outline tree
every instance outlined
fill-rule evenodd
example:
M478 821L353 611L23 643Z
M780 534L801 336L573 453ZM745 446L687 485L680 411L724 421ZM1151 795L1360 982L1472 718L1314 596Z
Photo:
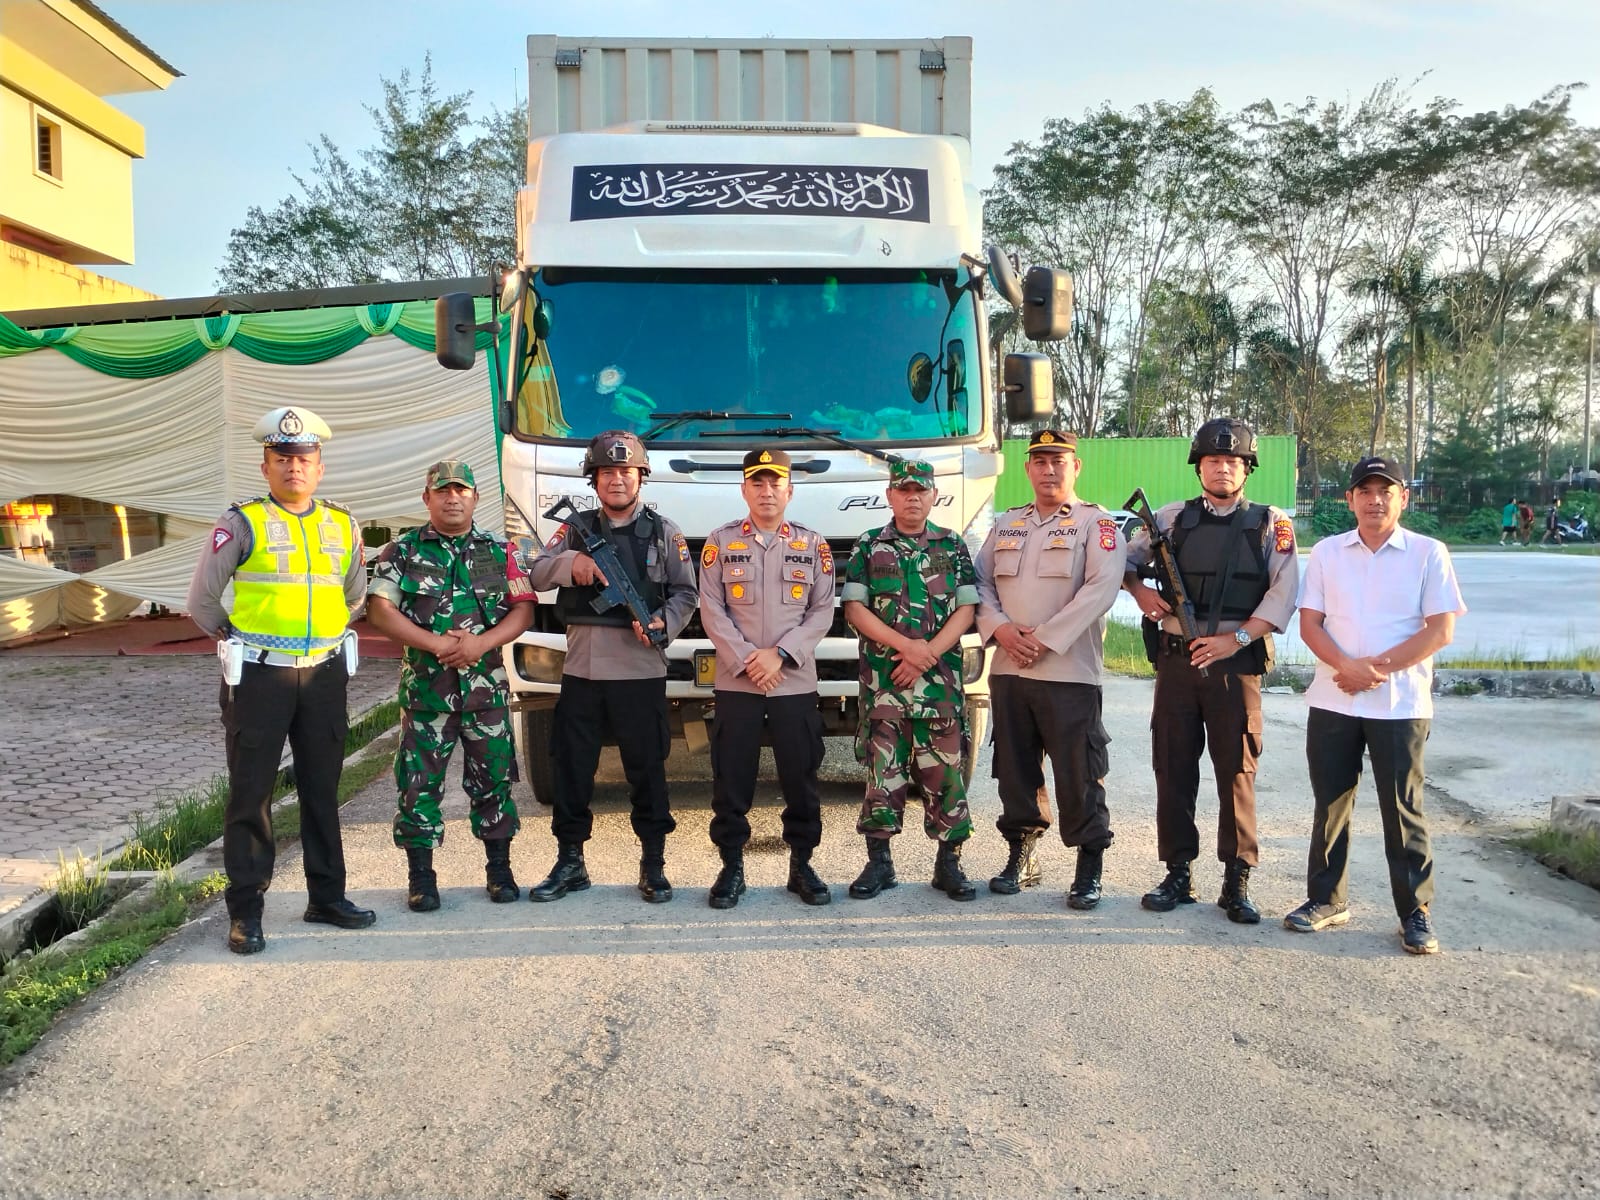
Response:
M397 80L382 79L382 103L368 107L378 143L359 152L359 167L325 134L313 145L310 178L291 175L298 190L269 209L251 206L242 225L232 231L216 285L223 291L278 290L459 277L487 272L495 263L513 261L515 192L522 180L526 149L526 112L520 108L475 120L470 111L471 92L439 96L427 58L416 80L404 69Z

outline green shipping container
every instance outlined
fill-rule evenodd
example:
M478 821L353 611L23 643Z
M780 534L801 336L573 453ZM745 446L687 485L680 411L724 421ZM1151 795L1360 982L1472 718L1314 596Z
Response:
M1198 495L1199 487L1194 468L1187 463L1190 440L1182 438L1079 438L1077 451L1083 463L1076 490L1080 497L1112 510L1123 508L1134 489L1142 487L1154 508ZM1257 438L1259 465L1247 480L1246 495L1254 502L1271 504L1293 514L1296 501L1296 450L1293 436L1280 435ZM1005 467L997 487L995 505L998 510L1028 503L1032 494L1024 469L1028 441L1012 438L1003 444Z

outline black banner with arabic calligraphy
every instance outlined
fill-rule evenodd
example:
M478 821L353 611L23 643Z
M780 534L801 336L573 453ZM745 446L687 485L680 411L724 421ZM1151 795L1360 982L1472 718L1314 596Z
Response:
M927 169L906 167L655 163L576 166L573 170L571 221L628 217L684 215L773 215L858 217L927 223L930 219Z

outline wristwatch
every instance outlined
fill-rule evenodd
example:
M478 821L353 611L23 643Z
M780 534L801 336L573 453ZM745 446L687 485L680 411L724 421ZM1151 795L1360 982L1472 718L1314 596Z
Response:
M1235 632L1234 636L1235 640L1240 647L1246 647L1250 645L1253 639L1250 633L1242 627Z

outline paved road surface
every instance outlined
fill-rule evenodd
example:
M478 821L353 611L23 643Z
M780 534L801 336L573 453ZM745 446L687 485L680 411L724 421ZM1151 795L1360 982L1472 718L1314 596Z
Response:
M831 785L820 868L838 896L831 908L808 910L783 891L780 854L751 856L753 892L731 913L704 905L717 864L708 844L704 764L682 763L669 868L680 895L654 908L636 898L634 844L612 788L589 856L596 887L557 904L489 906L457 799L443 856L444 910L420 916L403 909L403 861L388 840L392 793L381 779L346 810L354 895L381 910L377 928L355 935L302 924L297 854L284 861L267 909L267 953L247 960L226 953L220 911L200 919L98 996L0 1080L0 1196L464 1196L1472 1195L1595 1196L1600 1184L1600 898L1484 838L1484 832L1597 769L1593 702L1445 699L1430 752L1443 955L1417 960L1399 952L1370 797L1357 812L1352 924L1317 936L1230 925L1209 902L1163 917L1140 910L1135 897L1157 879L1147 741L1149 685L1117 680L1106 689L1117 844L1108 859L1109 900L1092 915L1064 909L1071 860L1058 843L1047 847L1045 888L958 906L925 885L932 850L918 832L896 841L903 886L867 903L842 896L862 857L852 826L858 784ZM1271 918L1300 901L1307 837L1301 699L1270 695L1261 784L1263 862L1254 890ZM992 781L974 791L979 830L968 869L985 877L1003 861ZM544 872L554 849L540 812L514 846L524 884ZM1537 738L1545 721L1576 722L1590 735L1557 752ZM759 808L757 835L776 834L776 810ZM1201 892L1214 895L1218 867L1202 862Z

